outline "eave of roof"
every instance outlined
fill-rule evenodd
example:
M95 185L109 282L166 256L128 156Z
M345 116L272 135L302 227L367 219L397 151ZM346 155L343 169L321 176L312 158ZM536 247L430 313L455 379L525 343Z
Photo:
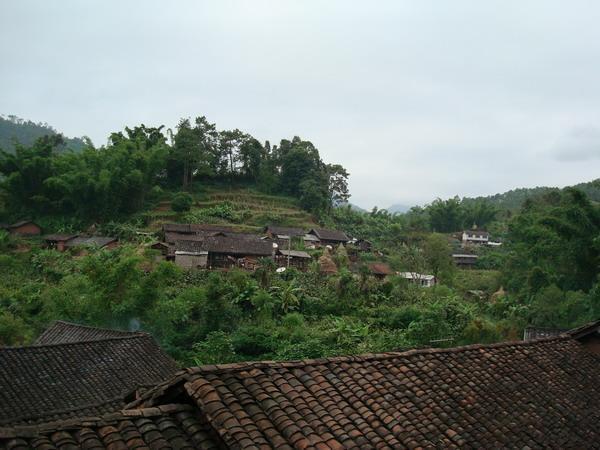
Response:
M591 334L600 332L600 319L595 321L591 322L570 330L565 333L576 339L582 338Z
M139 335L147 335L147 333L137 331L133 331L103 328L83 325L61 320L55 321L41 333L35 341L35 345L45 345L61 343L69 343L99 340L115 337L127 337Z
M175 404L171 403L156 407L132 410L123 410L98 416L55 421L38 425L7 428L0 428L0 449L23 450L44 450L57 448L64 449L84 448L89 449L138 449L145 448L160 449L164 448L191 449L195 448L207 450L223 448L223 443L194 406L187 404Z
M519 341L485 345L479 344L447 349L428 349L284 362L267 361L205 366L187 369L165 384L142 396L137 404L145 407L183 396L191 397L229 448L246 448L250 446L295 447L299 442L333 448L366 447L378 444L393 448L438 446L487 448L504 447L545 447L552 443L558 447L572 446L580 447L599 438L597 402L598 396L593 387L599 360L569 336L563 336L526 342ZM558 385L548 391L550 379ZM532 435L531 422L537 423ZM318 432L324 425L328 432Z

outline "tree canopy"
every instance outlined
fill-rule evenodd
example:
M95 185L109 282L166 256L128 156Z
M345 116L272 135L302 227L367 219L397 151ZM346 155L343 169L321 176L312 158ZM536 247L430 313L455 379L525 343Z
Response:
M41 137L29 146L17 144L14 152L0 151L0 188L4 192L9 212L14 215L71 214L86 220L98 220L131 213L141 209L153 189L179 187L188 191L197 183L250 183L266 193L277 192L296 197L304 208L316 214L322 214L349 197L347 182L348 173L340 164L324 164L317 148L310 142L297 137L282 140L279 146L264 145L250 135L237 129L220 131L202 115L194 120L181 119L175 132L159 127L149 127L144 124L111 134L106 146L95 148L90 143L79 153L61 152L65 141L61 135L53 134Z

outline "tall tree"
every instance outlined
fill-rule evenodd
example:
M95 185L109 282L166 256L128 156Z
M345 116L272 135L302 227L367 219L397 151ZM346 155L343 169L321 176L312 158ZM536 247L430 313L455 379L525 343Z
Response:
M328 186L330 201L331 205L338 205L347 202L350 196L347 182L349 174L345 168L339 164L329 164L325 166L329 178Z
M463 223L463 218L460 199L455 197L444 201L438 198L431 203L427 208L427 211L429 215L431 227L435 232L451 232L461 230Z
M242 132L238 129L226 130L219 132L219 146L221 159L220 166L220 175L229 175L230 180L238 173L238 164L241 160L240 155L241 148L252 138L247 134Z

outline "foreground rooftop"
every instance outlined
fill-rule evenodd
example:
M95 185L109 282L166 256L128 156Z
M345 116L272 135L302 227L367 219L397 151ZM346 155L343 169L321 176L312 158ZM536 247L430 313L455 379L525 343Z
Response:
M173 376L177 371L177 365L157 344L149 334L135 333L100 329L62 322L58 322L41 335L37 344L32 346L0 348L0 425L29 424L73 417L96 416L123 408L129 397L135 398L135 392L142 388L148 388Z
M172 447L257 449L268 448L302 449L383 448L597 448L600 437L599 387L600 357L593 348L600 326L599 321L572 333L544 339L485 345L473 345L448 349L425 349L377 354L287 362L259 362L197 367L181 371L168 381L146 392L120 412L92 420L80 419L26 427L0 428L0 448L46 448L42 444L71 443L74 447L89 448L87 438L98 448L136 448L143 445L156 448Z

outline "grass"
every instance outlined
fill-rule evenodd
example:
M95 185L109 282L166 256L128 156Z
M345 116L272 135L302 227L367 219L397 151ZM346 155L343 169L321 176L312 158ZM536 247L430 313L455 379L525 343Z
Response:
M153 209L145 214L149 224L147 230L152 231L158 230L162 224L167 222L190 221L216 225L232 225L236 230L248 232L257 232L268 224L274 224L306 228L310 228L316 225L314 217L300 207L295 199L290 197L264 194L248 187L204 186L196 189L192 193L195 202L189 213L177 213L171 210L170 200L163 200Z

